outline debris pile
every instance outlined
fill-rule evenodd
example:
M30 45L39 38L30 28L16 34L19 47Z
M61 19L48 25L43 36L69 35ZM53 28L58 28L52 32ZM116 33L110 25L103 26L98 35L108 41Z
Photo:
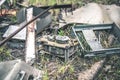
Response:
M52 54L53 55L55 55L63 58L64 59L66 60L64 61L68 61L70 56L71 56L76 52L78 51L78 43L76 39L71 39L67 36L53 35L44 35L46 36L42 36L39 40L39 42L43 43L40 45L43 45L43 50L44 50Z
M35 79L38 80L36 79L41 80L43 72L39 70L32 67L24 62L20 60L12 60L14 61L1 62L0 65L1 66L0 69L1 74L0 75L0 79L3 80L30 80L33 79L31 80ZM32 79L31 77L32 75Z
M104 24L100 25L102 24L98 25L77 25L72 28L76 37L77 37L79 43L81 48L84 52L84 54L87 53L85 56L86 57L100 55L115 54L119 54L120 48L120 43L119 38L120 40L119 33L120 32L118 27L113 23L114 24ZM116 30L117 28L118 32L116 33L114 33ZM88 54L89 53L91 54Z
M72 4L64 5L45 6L37 7L33 6L26 8L20 9L17 14L17 23L13 24L9 26L8 25L1 28L1 25L0 28L2 32L1 34L0 32L0 47L4 44L9 50L9 54L4 54L6 49L0 48L0 54L4 57L8 57L4 59L1 58L2 61L9 60L14 60L16 61L4 62L0 63L0 65L4 66L10 65L10 68L6 67L5 66L6 70L3 70L3 67L1 67L0 72L4 72L0 74L0 79L4 79L8 80L9 79L13 80L13 78L19 80L17 79L24 80L34 80L32 79L39 80L45 80L49 79L54 80L59 80L63 79L67 80L71 79L88 80L94 79L95 75L99 72L99 70L103 65L107 56L111 57L110 54L117 54L117 56L120 52L120 24L118 20L120 19L118 14L120 10L118 7L112 5L112 9L111 6L107 5L101 5L94 3L90 3L86 5L76 10L75 9ZM60 8L56 21L52 21L52 17L53 18L51 14L48 10L53 9L57 9ZM106 67L106 71L113 67ZM110 10L115 10L116 12L115 13ZM32 62L31 66L27 65ZM114 18L113 14L117 14ZM35 69L33 67L40 69L40 70ZM28 14L29 9L30 10L30 14ZM20 61L22 60L26 61L26 63L22 61ZM63 9L65 8L71 8L69 9ZM7 74L8 71L11 74ZM44 72L40 71L41 70L44 70ZM16 60L18 59L22 59L20 60ZM34 59L34 61L31 60ZM3 23L5 22L0 22ZM90 57L93 56L95 57Z
M93 64L91 68L87 70L80 73L78 79L79 80L94 80L95 76L98 74L99 70L103 67L103 62L104 64L105 60L100 60L102 61L96 62L94 65Z

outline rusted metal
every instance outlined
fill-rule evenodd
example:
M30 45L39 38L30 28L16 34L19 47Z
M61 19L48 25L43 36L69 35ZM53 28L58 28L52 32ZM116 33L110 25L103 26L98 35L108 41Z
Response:
M45 51L40 50L42 51L39 53L45 53L56 56L60 58L64 59L65 62L69 61L71 56L75 54L78 50L79 42L78 44L77 39L73 39L67 36L53 35L52 36L50 35L45 36L47 35L44 36L39 39L39 42L41 42Z
M84 57L88 57L99 56L104 56L112 54L119 54L120 52L120 48L119 43L120 45L119 41L120 43L119 36L120 33L119 32L120 30L115 23L111 23L113 24L105 24L89 25L76 25L73 27L72 28L74 33L77 38L81 48L83 51L83 52L88 53L84 55ZM108 42L107 44L111 47L106 47L104 46L102 41L105 41L101 38L103 37L99 37L102 35L98 32L102 31L106 31L104 30L108 30L110 31L111 29L111 33L109 33L109 36L107 38L106 38ZM113 38L114 38L114 42L116 38L116 41L119 42L113 45L115 46L110 46L108 43L110 42L110 43L114 43L113 40L111 41L109 39L109 37L110 35L111 36L112 33L112 39ZM116 32L117 30L117 34Z
M1 16L8 15L12 15L16 16L16 14L17 10L15 9L11 9L9 10L5 9L1 9L0 17Z
M25 59L27 64L28 62L30 65L32 60L32 63L35 59L35 22L33 22L27 26L27 30L26 35L27 33L26 40L26 54ZM28 22L32 19L33 15L33 8L28 8L27 11L27 20Z
M26 22L26 18L27 20L26 14L27 8L22 8L22 9L18 11L16 16L17 20L17 24L10 25L8 29L6 31L3 36L4 38L7 37L15 31L20 27L22 27ZM51 13L47 11L43 16L41 16L37 19L35 25L36 23L36 34L39 34L42 30L46 28L50 25L52 21L52 17ZM26 40L26 28L25 28L22 30L13 37L11 38L13 39ZM36 16L37 15L43 11L45 10L37 7L32 7L33 9L33 16Z
M0 42L0 46L1 46L6 42L9 40L19 32L28 25L32 22L36 20L38 18L44 14L49 10L56 6L56 4L52 6L42 12L35 17L27 23L14 32L2 41Z
M65 4L61 5L57 5L54 7L50 9L54 9L65 8L72 8L73 6L73 4ZM46 9L52 6L41 6L38 8Z

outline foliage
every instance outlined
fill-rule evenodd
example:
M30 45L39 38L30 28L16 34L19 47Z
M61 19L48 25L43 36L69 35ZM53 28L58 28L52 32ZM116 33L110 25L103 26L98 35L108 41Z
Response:
M17 22L16 16L10 16L10 20L14 23L15 22Z
M49 80L49 78L48 74L47 69L44 69L44 71L43 80Z
M10 57L10 53L8 49L4 47L0 47L0 61L8 60Z
M28 0L29 2L28 1L29 5L41 5L39 4L46 5L52 5L57 3L58 4L66 4L77 3L81 6L82 6L87 3L92 2L94 2L102 4L118 4L118 0ZM16 6L16 2L20 1L18 0L13 0L13 4L12 2L13 6ZM7 1L10 2L9 0Z
M58 2L55 1L57 0L29 0L30 5L35 5L39 4L48 5L52 5Z
M65 34L63 30L59 30L61 31L58 31L58 35L64 36Z
M32 5L40 4L44 5L48 5L59 4L68 4L76 2L78 0L29 0L29 3Z
M96 80L107 80L105 79L110 80L119 80L120 78L119 74L120 76L120 56L119 58L120 55L114 55L110 57L107 59L105 66L104 64L104 67ZM110 66L108 69L107 66Z

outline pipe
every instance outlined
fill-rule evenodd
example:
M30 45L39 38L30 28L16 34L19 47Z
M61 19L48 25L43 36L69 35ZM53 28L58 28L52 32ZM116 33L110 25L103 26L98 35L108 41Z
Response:
M0 42L0 46L1 46L6 42L9 40L19 32L28 25L32 22L36 20L38 18L44 14L49 10L56 6L56 4L52 6L51 6L39 14L27 23L14 32L2 41Z
M54 9L65 8L72 8L74 6L71 4L64 4L62 5L56 5L52 8L50 9ZM41 6L38 8L46 9L52 6Z

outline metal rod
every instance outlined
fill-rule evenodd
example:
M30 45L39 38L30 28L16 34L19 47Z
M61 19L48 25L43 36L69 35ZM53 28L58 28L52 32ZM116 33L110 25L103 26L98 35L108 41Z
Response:
M44 14L49 10L56 6L56 4L52 6L51 6L39 14L27 23L23 26L21 27L10 35L2 41L0 42L0 46L1 46L6 42L9 40L19 32L28 25L32 22L36 20L38 18Z
M64 4L60 5L57 5L50 9L54 9L65 8L71 8L75 5L69 4ZM52 6L41 6L38 8L46 9Z

